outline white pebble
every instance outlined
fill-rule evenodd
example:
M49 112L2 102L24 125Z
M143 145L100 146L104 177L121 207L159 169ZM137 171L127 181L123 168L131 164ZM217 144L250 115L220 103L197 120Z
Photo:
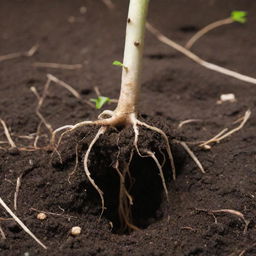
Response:
M47 217L47 215L46 214L41 212L42 213L38 213L37 215L37 219L41 220L45 220Z
M218 104L220 104L224 102L235 102L236 100L235 95L232 93L228 93L230 94L221 94L220 96L220 100L217 101Z
M72 227L71 232L70 231L71 235L76 236L80 235L81 231L81 227L77 226L73 226L75 227Z
M85 6L81 6L80 8L80 12L81 14L85 14L87 12L87 8Z

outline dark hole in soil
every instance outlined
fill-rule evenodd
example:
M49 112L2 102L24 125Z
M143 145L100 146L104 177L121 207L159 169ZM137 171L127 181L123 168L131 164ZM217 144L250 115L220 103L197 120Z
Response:
M129 193L133 199L133 205L131 208L133 224L140 228L145 228L150 224L162 217L161 209L160 208L162 201L165 197L163 190L163 186L159 175L159 171L152 159L148 158L142 158L135 154L130 166L130 179L126 178L126 187L130 188ZM104 211L104 216L112 222L114 227L112 232L120 233L120 222L118 213L120 180L118 175L114 168L107 168L106 173L109 174L94 179L104 193L105 204L107 209ZM168 164L166 164L164 169L165 171L165 176L166 180L170 180L171 169L167 170ZM89 197L95 197L95 191L90 190L93 192L88 194Z

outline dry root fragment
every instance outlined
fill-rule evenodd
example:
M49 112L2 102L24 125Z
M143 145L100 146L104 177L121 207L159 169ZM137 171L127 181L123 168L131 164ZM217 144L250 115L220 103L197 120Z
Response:
M230 16L229 18L221 19L223 20L216 21L206 26L200 30L186 43L185 47L188 49L190 49L195 42L204 35L210 31L220 26L222 26L226 24L230 24L234 22L234 21Z
M37 50L38 50L39 46L37 43L36 45L35 45L29 50L25 52L20 52L8 54L6 55L0 56L0 62L8 60L17 58L25 56L26 57L30 57L34 55Z
M16 185L16 189L14 195L14 210L17 211L17 202L19 191L21 185L21 181L22 175L21 175L17 178Z
M234 78L248 83L256 84L256 79L252 77L245 75L239 73L222 67L206 61L202 59L184 47L176 43L167 37L162 34L161 32L151 25L151 24L147 23L146 26L147 28L158 40L176 50L180 52L198 64L203 66L206 68L214 71Z
M182 142L178 142L185 150L193 160L199 168L201 172L205 174L206 173L201 163L194 153L188 146L186 143L181 141Z
M183 125L194 122L200 122L203 120L199 119L187 119L189 120L185 120L179 123L178 128L178 129L182 127Z
M211 210L209 209L195 209L198 211L206 212L210 214L219 213L228 213L232 215L236 216L242 219L245 225L243 233L245 234L247 232L248 226L250 222L251 221L246 220L243 214L240 212L236 210L230 209Z
M211 139L200 144L199 146L202 147L210 146L209 144L213 143L217 143L224 139L225 138L240 130L244 127L245 123L247 122L251 115L251 111L249 110L247 110L242 118L242 121L239 126L229 131L228 132L228 128L223 129L222 131L212 138Z
M9 131L7 127L5 122L3 121L5 120L0 119L0 123L2 124L4 131L4 133L7 139L9 144L10 144L11 148L16 148L16 145L12 139Z
M81 64L64 64L54 63L40 62L37 62L33 63L33 66L39 68L51 68L58 69L75 70L83 68Z
M6 236L0 224L0 233L2 237L3 240L7 239L6 238Z
M240 252L238 256L243 256L246 252L250 250L254 247L256 246L256 242L254 243L250 246L245 249L244 249ZM230 255L232 256L234 254Z

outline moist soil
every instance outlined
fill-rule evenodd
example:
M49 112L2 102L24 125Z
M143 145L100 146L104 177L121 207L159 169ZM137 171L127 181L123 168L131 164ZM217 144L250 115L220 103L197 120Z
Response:
M135 156L131 164L131 172L136 184L133 194L136 202L134 222L140 227L139 231L122 233L118 231L117 209L118 179L111 165L117 154L118 146L115 139L121 134L123 148L131 145L132 133L129 129L119 132L112 130L99 139L91 154L89 166L107 196L108 211L99 219L101 207L98 195L87 181L82 166L83 157L89 142L96 133L95 129L84 128L74 136L74 142L69 135L61 145L63 164L58 163L51 151L39 150L34 152L0 149L0 196L12 210L17 177L22 176L18 197L16 214L49 249L44 250L14 222L1 206L0 213L0 225L7 239L0 239L0 255L149 255L198 255L202 256L227 255L256 255L256 164L255 130L256 86L207 70L156 40L151 34L147 33L146 37L140 109L140 119L165 129L172 143L173 138L187 142L196 142L209 139L226 127L232 128L238 125L235 121L242 117L249 108L252 112L250 119L241 130L207 150L189 144L207 172L203 175L194 162L176 144L172 144L177 170L177 177L175 181L167 177L168 171L164 170L168 181L169 203L164 195L157 169L151 160ZM18 137L35 133L40 121L35 112L38 101L30 89L33 85L41 95L46 79L46 74L50 73L74 87L86 101L96 97L94 87L98 87L102 95L118 99L120 80L120 68L111 65L113 60L121 60L122 56L128 1L113 1L117 7L111 11L99 0L52 1L48 0L29 1L25 0L0 0L0 55L27 50L38 42L39 48L34 56L17 58L0 63L0 116L7 124L16 143L21 147L32 143L30 139ZM199 29L212 22L227 17L232 10L247 10L249 16L247 24L232 24L221 27L203 37L191 49L201 57L216 64L256 77L255 66L255 46L256 2L249 0L160 0L151 2L148 20L169 37L183 45ZM46 119L54 128L87 120L94 120L102 110L96 110L73 97L67 90L52 83L41 111ZM139 146L148 145L152 151L163 147L160 137L142 128ZM33 67L34 62L50 62L70 64L82 64L82 69L70 70ZM217 104L220 94L235 93L236 102ZM227 211L211 214L212 210L228 209L239 211L249 223L247 227L240 217ZM75 165L76 157L74 143L80 141L77 171L70 177ZM72 237L69 230L74 226L79 226L83 229L79 236ZM42 222L36 218L38 211L50 212ZM45 145L47 131L42 129L39 144ZM198 119L179 128L179 122L189 119ZM110 110L115 107L114 103L103 107ZM0 130L1 141L5 140L4 133ZM6 143L0 146L6 148Z

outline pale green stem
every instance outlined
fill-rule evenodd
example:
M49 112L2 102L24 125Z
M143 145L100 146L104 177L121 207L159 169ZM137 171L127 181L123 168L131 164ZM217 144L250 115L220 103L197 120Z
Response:
M140 81L142 65L142 60L144 44L144 40L145 26L149 0L130 0L130 2L127 21L126 36L123 63L125 67L122 71L122 77L121 90L119 99L117 107L115 113L120 116L130 115L132 113L136 113L140 90Z

